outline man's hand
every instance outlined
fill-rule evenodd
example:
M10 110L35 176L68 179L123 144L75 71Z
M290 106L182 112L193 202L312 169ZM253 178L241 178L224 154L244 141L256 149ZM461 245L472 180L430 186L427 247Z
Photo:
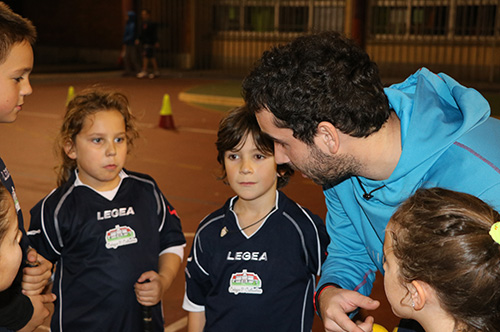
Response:
M368 297L364 296L357 292L333 287L327 287L321 293L319 299L319 305L324 326L326 332L368 332L372 331L373 321L374 321L372 317L367 317L364 322L355 323L346 315L358 308L361 308L369 310L374 310L380 305L379 301L374 300Z
M53 264L37 253L35 249L30 248L27 255L28 266L24 268L23 273L22 288L24 294L29 296L41 294L48 282L52 274L52 270Z
M42 325L44 321L50 314L49 310L45 307L44 303L50 303L56 300L56 296L53 294L44 294L42 295L29 296L34 309L33 315L27 325L20 330L17 331L22 332L30 332L35 330L38 326Z

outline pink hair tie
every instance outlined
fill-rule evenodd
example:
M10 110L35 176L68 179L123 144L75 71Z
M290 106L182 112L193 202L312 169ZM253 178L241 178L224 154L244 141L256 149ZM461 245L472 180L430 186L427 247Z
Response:
M492 225L490 230L489 233L490 235L496 243L500 244L500 222L497 222Z

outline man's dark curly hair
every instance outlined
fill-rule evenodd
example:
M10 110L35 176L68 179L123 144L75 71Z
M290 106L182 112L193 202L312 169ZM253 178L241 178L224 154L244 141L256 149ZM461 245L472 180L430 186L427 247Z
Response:
M356 137L365 137L379 130L389 117L390 110L376 64L370 60L369 55L351 40L335 32L324 32L317 34L302 36L288 44L275 47L265 52L252 71L243 81L243 94L248 107L251 111L256 112L267 109L275 115L277 127L293 129L294 137L308 144L312 144L318 124L323 121L328 121L343 133Z

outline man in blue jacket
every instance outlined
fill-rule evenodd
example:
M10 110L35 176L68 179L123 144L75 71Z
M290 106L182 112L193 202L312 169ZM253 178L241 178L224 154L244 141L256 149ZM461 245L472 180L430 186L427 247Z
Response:
M251 110L255 112L262 130L275 140L275 156L277 163L288 163L323 187L328 211L326 222L331 241L316 295L316 306L327 331L370 331L374 319L370 317L357 325L347 317L359 308L374 310L380 303L369 298L376 270L383 271L383 252L384 230L395 209L420 187L442 187L475 195L498 209L500 203L500 121L489 117L490 109L488 103L476 90L464 87L445 74L435 74L423 67L402 83L384 89L376 66L365 52L350 40L334 32L324 33L300 37L286 45L275 47L264 53L258 64L244 81L243 86L245 100Z

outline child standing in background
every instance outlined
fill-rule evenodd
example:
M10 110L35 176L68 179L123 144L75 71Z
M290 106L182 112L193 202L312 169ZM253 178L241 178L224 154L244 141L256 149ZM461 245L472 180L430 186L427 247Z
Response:
M142 330L142 320L141 306L151 306L154 331L163 331L163 320L161 304L162 297L171 284L181 263L185 241L177 213L165 198L153 179L147 175L132 172L124 169L127 154L137 135L134 118L130 111L127 98L122 93L91 89L77 95L68 105L59 137L59 145L63 162L59 173L58 187L35 206L31 211L30 239L33 245L52 262L57 262L53 291L58 297L51 323L52 331L109 331L134 332Z
M428 332L476 331L489 332L500 332L500 215L487 204L471 195L438 188L431 189L420 189L399 207L387 226L384 247L385 262L384 267L385 272L384 283L386 294L394 312L398 317L415 319Z
M157 24L151 20L151 13L149 9L143 9L141 12L142 23L141 23L139 31L139 37L136 41L137 45L141 44L142 50L142 70L137 75L138 78L142 78L146 77L153 78L160 76L160 73L158 65L155 54L160 45L158 41ZM148 74L148 69L150 62L153 68L153 72Z
M46 317L50 314L43 304L54 301L54 295L40 295L47 283L51 275L52 264L46 260L34 250L29 247L29 243L25 233L23 216L12 177L3 160L0 158L0 182L8 191L12 197L17 215L18 228L23 235L21 239L21 248L24 258L33 267L28 267L23 261L15 279L8 287L0 292L0 331L32 331L42 324ZM0 123L9 124L15 122L18 115L22 110L25 98L32 93L29 77L33 67L33 52L32 47L36 38L36 30L30 21L11 11L9 7L0 1ZM1 148L8 148L5 144Z
M223 169L222 179L230 185L237 195L229 199L223 207L212 213L201 222L196 233L186 269L186 292L183 308L189 312L188 332L202 331L275 332L311 331L313 322L313 294L315 286L315 276L319 275L328 242L325 226L320 218L291 200L278 190L286 184L293 171L287 166L277 166L273 156L273 142L261 133L254 115L242 107L230 112L220 125L216 144L218 152L217 158Z

